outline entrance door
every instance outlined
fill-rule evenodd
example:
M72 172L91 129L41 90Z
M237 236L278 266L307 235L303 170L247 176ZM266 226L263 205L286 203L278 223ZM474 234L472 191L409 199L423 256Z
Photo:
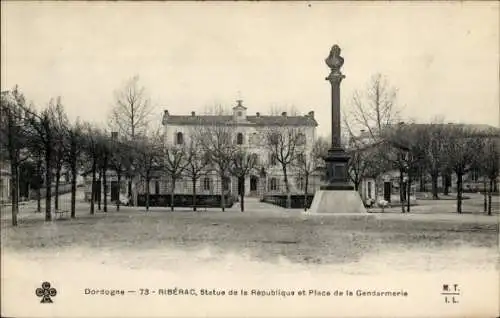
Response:
M384 182L384 200L390 203L391 201L391 193L392 191L391 186L391 182Z
M255 192L257 191L258 183L258 178L255 176L251 176L250 179L250 190L251 192Z

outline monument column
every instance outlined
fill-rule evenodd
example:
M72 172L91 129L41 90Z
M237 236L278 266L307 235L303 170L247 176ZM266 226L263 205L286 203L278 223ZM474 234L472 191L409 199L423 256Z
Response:
M348 163L350 158L342 146L341 141L341 123L340 100L340 84L345 77L340 70L345 60L339 55L341 51L339 45L334 45L325 61L331 71L326 80L330 82L331 86L331 131L332 135L331 146L324 158L326 166L326 184L322 186L316 192L310 208L310 213L334 214L343 213L352 214L367 213L359 194L351 184L348 172Z
M327 155L324 159L326 163L326 178L328 183L320 189L325 190L353 190L354 188L349 181L348 170L347 165L350 158L341 145L341 123L340 100L340 84L345 77L339 69L343 66L344 60L340 55L341 51L339 45L334 45L325 61L331 71L326 80L330 82L331 86L331 114L332 121L331 125L332 143Z

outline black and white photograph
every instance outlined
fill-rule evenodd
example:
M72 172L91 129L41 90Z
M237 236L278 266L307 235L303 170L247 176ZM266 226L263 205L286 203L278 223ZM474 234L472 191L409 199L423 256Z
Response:
M500 3L496 1L1 1L0 211L1 249L1 317L496 317L500 316L499 234L500 200Z

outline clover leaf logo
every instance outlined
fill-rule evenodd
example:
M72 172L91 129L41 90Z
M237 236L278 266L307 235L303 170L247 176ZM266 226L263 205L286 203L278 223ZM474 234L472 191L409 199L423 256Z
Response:
M41 303L53 303L52 298L50 297L55 297L57 294L57 290L54 288L50 286L52 285L48 282L43 282L41 286L41 288L36 288L35 292L36 296L41 297L42 297Z

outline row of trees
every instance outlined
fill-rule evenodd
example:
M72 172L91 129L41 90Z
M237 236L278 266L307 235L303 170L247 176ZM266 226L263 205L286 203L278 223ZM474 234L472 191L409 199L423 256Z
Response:
M499 171L500 138L499 129L472 125L450 124L437 120L429 124L416 124L412 121L401 122L401 109L397 104L397 90L390 86L386 78L379 74L374 76L365 91L355 93L352 99L351 111L344 114L344 127L351 137L347 146L351 154L350 169L352 181L357 189L363 178L377 178L385 172L394 170L399 172L401 202L406 201L406 209L410 212L410 186L417 180L420 184L420 191L425 191L426 180L430 179L433 199L439 199L438 188L438 181L440 177L445 181L444 193L448 194L453 174L456 178L457 200L457 212L462 213L463 177L472 171L484 181L485 210L491 215L491 194L495 186ZM362 137L355 133L356 129L361 130ZM405 207L402 203L402 212L405 212ZM408 187L404 192L403 184ZM405 192L407 198L402 196Z
M132 188L144 181L146 194L146 209L149 209L149 183L156 174L167 175L171 183L172 207L175 186L179 179L186 178L192 182L194 204L196 199L196 185L202 176L215 171L220 177L221 189L225 188L223 181L232 176L242 181L252 173L264 174L273 165L282 171L289 207L291 202L290 173L298 174L305 179L305 194L307 195L309 177L324 166L323 158L330 144L324 139L315 140L313 147L307 145L305 128L284 125L265 126L260 135L262 148L273 160L261 160L246 147L235 142L235 127L219 121L194 127L185 143L169 146L161 128L152 118L154 109L144 88L139 85L139 77L134 77L115 93L115 103L106 129L78 120L72 122L68 119L61 98L51 99L44 110L36 110L26 99L17 87L1 94L1 159L10 162L12 182L12 223L16 225L19 206L18 188L20 166L28 162L45 187L45 219L51 220L52 199L55 210L59 208L59 184L63 170L69 172L71 183L71 216L75 218L76 180L81 172L92 176L91 215L95 212L95 193L101 189L96 184L104 184L103 211L107 211L107 171L115 171L119 185L122 179L128 180ZM372 80L368 89L354 94L352 112L344 115L344 129L350 137L346 147L351 156L349 166L351 178L357 190L363 178L380 176L388 170L399 170L401 186L406 176L408 188L416 179L421 182L430 176L434 200L438 198L438 177L450 180L453 172L457 178L457 212L461 212L463 176L474 168L489 182L489 199L485 198L485 207L491 214L491 191L498 174L498 131L487 133L472 130L467 126L449 125L438 122L426 125L401 124L396 100L397 92L378 74ZM240 182L241 209L244 210L244 182ZM224 114L220 106L210 110L212 115ZM41 207L40 185L38 186L38 211ZM358 138L357 130L363 129L365 138ZM225 205L223 195L221 205L223 210ZM97 203L101 209L101 199ZM121 203L117 200L117 210Z
M222 182L232 175L241 181L252 173L262 174L272 164L267 160L259 160L257 154L249 152L247 148L234 142L234 127L220 122L196 126L190 134L188 142L178 145L168 145L161 127L152 120L153 109L144 88L140 86L138 77L134 77L125 84L123 88L115 93L115 102L107 128L100 128L90 123L79 120L72 122L68 119L61 98L51 99L45 109L38 110L28 102L18 87L1 93L1 160L10 162L11 176L12 225L16 225L19 208L18 188L20 167L28 163L34 167L34 175L40 179L39 186L35 188L38 193L38 211L42 210L40 189L45 186L45 220L52 220L52 208L59 210L59 185L63 171L68 172L71 185L71 218L76 217L76 191L77 179L81 173L91 177L90 213L94 215L96 203L101 210L101 200L94 201L100 191L100 184L104 186L102 208L105 213L108 209L107 186L108 171L114 171L119 185L123 179L130 181L129 188L137 188L140 182L146 185L146 209L149 209L149 184L153 177L160 174L168 177L171 183L172 207L176 182L182 178L188 178L193 183L193 200L196 201L196 184L203 175L216 171ZM262 132L262 145L271 155L284 173L286 191L290 194L288 175L291 169L299 172L305 177L307 194L307 180L321 163L320 154L326 151L326 144L318 142L311 155L304 155L305 130L284 125L271 127ZM241 183L241 209L244 210L244 182ZM211 112L218 113L223 112L218 106ZM120 209L120 200L116 200L116 209ZM224 195L220 206L224 209Z

